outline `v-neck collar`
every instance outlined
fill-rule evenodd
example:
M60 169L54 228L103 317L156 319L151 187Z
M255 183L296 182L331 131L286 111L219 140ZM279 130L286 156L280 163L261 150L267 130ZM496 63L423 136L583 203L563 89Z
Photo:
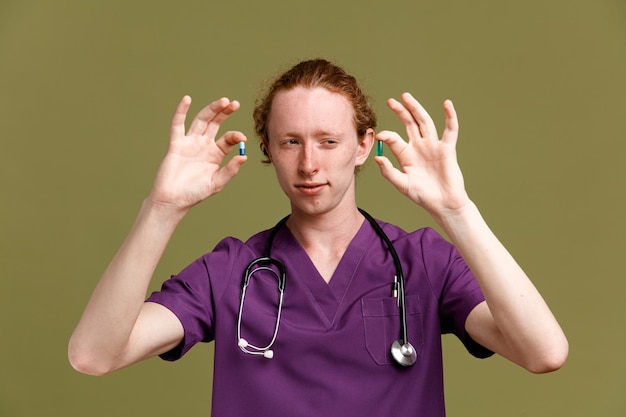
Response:
M282 235L280 239L276 239L276 249L272 249L272 256L282 259L286 268L286 282L287 287L296 280L304 288L308 290L310 299L318 305L323 314L325 320L330 326L334 321L337 314L355 277L360 263L370 245L371 239L375 233L368 221L364 220L362 224L345 251L328 283L323 278L302 246L287 227L282 227L278 233Z

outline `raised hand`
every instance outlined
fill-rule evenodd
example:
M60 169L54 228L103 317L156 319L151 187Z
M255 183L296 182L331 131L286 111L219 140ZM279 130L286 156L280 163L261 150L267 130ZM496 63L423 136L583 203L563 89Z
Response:
M246 161L246 156L236 155L223 165L228 154L239 142L246 141L245 135L237 131L230 131L215 139L221 124L240 107L238 102L224 98L214 101L199 112L185 133L185 119L192 100L189 96L185 96L178 105L172 120L169 147L166 155L160 166L149 198L156 204L166 206L175 210L186 211L195 205L221 190L237 173L242 164Z
M469 200L464 187L463 177L456 158L456 145L458 134L458 121L452 102L448 100L444 101L445 129L440 141L434 122L426 111L410 93L404 93L401 97L402 102L392 99L387 100L387 105L399 118L406 128L408 143L397 133L392 131L382 131L377 134L376 139L384 142L398 160L401 169L394 168L388 158L379 155L375 159L383 176L388 180L402 193L434 215L447 210L456 210L464 206Z

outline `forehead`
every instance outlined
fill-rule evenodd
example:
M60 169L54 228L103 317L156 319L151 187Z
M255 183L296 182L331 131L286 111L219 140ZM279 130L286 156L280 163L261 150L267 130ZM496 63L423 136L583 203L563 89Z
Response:
M312 129L322 129L342 132L356 130L354 118L354 110L349 100L342 94L334 92L322 87L308 88L299 86L292 89L278 92L272 102L268 127L270 133L281 134L288 132L307 132Z

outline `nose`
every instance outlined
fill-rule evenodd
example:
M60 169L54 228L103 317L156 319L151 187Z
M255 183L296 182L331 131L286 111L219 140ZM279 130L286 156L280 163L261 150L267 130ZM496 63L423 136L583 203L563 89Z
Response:
M302 148L299 163L299 170L302 175L309 177L315 175L319 170L319 160L316 148L311 142L306 142Z

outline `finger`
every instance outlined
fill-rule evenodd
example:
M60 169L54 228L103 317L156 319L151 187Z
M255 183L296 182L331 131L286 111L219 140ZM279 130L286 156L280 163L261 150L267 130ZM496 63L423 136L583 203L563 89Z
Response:
M392 98L389 98L387 102L388 107L395 113L405 127L408 136L410 141L411 138L418 139L422 137L422 133L417 122L411 113L403 104Z
M444 100L444 110L446 119L445 124L445 129L442 136L442 142L445 142L451 145L456 146L457 141L458 137L459 125L457 115L453 104L451 100Z
M382 141L396 157L409 145L407 143L397 132L384 130L376 134L376 140Z
M436 128L432 119L425 109L410 93L406 92L401 95L401 99L413 118L417 123L422 137L438 140Z
M242 132L236 131L228 131L223 134L216 142L217 147L219 148L224 155L226 155L231 152L232 148L237 146L241 142L246 142L247 140L246 136Z
M384 156L376 156L374 159L380 169L382 176L386 179L395 187L402 193L406 193L406 187L404 186L406 175L394 167L388 158Z
M178 104L172 119L170 133L172 139L177 137L181 137L185 135L185 122L186 116L192 100L190 96L185 95Z
M215 138L217 134L222 123L233 113L238 110L240 106L239 102L235 100L231 102L220 112L215 115L211 121L209 121L206 131L203 133L207 136L211 138Z
M230 159L220 170L216 172L214 179L214 188L215 192L219 192L225 187L227 183L235 177L239 171L241 167L247 160L247 156L243 155L237 155Z
M209 124L212 121L222 112L227 109L231 102L228 98L224 97L211 103L200 110L191 123L187 133L190 135L204 135Z

